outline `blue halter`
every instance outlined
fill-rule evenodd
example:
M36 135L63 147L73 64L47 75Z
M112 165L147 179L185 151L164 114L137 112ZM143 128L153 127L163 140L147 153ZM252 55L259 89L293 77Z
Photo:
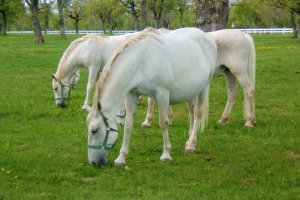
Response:
M100 114L100 115L102 118L106 127L106 132L104 140L102 145L88 145L88 148L93 149L110 150L112 150L114 147L117 141L117 140L112 144L111 145L107 144L108 139L109 135L109 132L117 132L118 134L118 130L116 130L110 127L107 121L108 120L101 111Z
M61 97L59 98L60 97L54 99L57 100L63 100L63 101L68 99L68 97L63 97L64 92L63 94L63 92L65 87L69 87L70 89L70 85L65 85L60 82L61 86Z

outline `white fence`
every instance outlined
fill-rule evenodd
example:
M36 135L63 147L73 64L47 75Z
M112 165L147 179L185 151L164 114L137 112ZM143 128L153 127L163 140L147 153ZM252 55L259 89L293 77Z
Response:
M257 29L236 29L249 34L283 34L292 33L294 29L290 28L259 28ZM103 34L103 31L101 30L81 30L80 29L79 34L89 34L98 33ZM113 31L113 34L125 34L137 32L134 30L119 30L117 31ZM33 34L33 31L7 31L7 33L18 33L29 34ZM60 34L60 31L56 30L51 30L47 31L47 34ZM74 34L77 32L74 30L66 30L65 33L68 34ZM44 34L44 31L41 32Z
M237 29L248 34L282 34L293 33L293 29L291 28L260 28L256 29Z

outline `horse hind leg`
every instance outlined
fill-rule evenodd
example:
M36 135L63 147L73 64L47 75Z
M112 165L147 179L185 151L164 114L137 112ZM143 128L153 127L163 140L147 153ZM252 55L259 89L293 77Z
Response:
M245 127L250 127L254 126L251 124L254 123L256 121L254 111L254 97L255 91L253 86L247 74L242 74L238 76L237 77L237 78L242 88L243 88L245 100L244 101L244 116L246 119Z
M144 121L141 125L143 128L147 128L151 127L151 126L153 119L154 102L154 100L149 97L148 98L148 105L146 117Z
M228 70L225 71L225 75L227 86L228 92L228 97L226 105L221 118L218 122L221 125L223 125L229 122L229 117L233 106L235 102L235 100L237 93L237 84L236 77Z

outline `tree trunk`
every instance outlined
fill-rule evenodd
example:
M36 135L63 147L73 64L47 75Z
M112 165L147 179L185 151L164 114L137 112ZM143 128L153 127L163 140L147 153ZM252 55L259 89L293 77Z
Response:
M147 4L147 0L142 0L142 9L141 13L142 19L142 30L146 28L147 14L147 10L146 6Z
M46 14L45 19L45 25L44 23L45 28L44 33L47 34L47 30L49 29L49 18L48 14Z
M300 33L299 35L300 31L300 26L298 24L297 26L298 38L300 42Z
M198 28L201 28L204 32L219 30L227 27L229 12L229 0L197 0L196 3L196 21Z
M133 3L130 3L130 6L132 14L134 18L134 26L136 31L139 31L140 30L139 25L138 17L139 17L137 12L135 8L135 2L131 2Z
M158 29L159 27L159 22L156 16L154 14L154 23L155 29Z
M75 24L76 34L79 34L79 27L78 29L79 20L77 19L75 19Z
M293 9L291 12L291 20L293 31L293 37L297 38L298 31L295 19L295 13Z
M138 16L136 12L135 11L133 15L134 17L134 26L136 31L139 31L140 30L139 25Z
M30 5L31 11L31 17L34 28L35 38L34 42L37 43L44 43L44 40L42 36L40 24L38 17L38 0L32 0L31 7Z
M61 39L66 40L66 37L64 27L63 11L63 7L62 0L57 0L57 3L59 15L59 21L60 33Z
M183 26L183 14L184 10L183 7L180 7L180 28L184 27Z
M201 29L206 32L211 31L212 31L212 20L213 6L213 2L210 0L197 0L196 3L196 21L197 27Z
M109 15L108 13L107 19L109 26L109 33L112 34L112 22L111 18L112 10L110 10Z
M7 35L6 30L7 30L6 26L7 28L7 18L6 13L7 12L3 11L1 12L2 16L3 21L2 19L3 22L2 27L1 27L3 32L2 33L3 35Z
M106 34L105 23L105 18L104 17L100 17L102 28L104 34Z
M215 21L217 26L216 29L218 30L227 28L228 21L229 15L229 0L218 0L215 5L216 5L216 16Z

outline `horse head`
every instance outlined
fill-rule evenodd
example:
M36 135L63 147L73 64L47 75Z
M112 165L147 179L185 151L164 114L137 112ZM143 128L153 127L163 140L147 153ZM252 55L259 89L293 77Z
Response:
M97 166L103 164L107 162L106 158L108 151L113 149L116 143L118 137L117 122L110 119L108 119L102 111L100 101L92 109L89 113L87 118L88 132L88 159L90 164Z
M63 82L58 79L57 79L55 75L52 75L53 80L52 83L55 99L56 104L58 107L62 107L62 108L66 107L67 104L66 101L68 98L70 94L70 86L71 85L62 83Z

